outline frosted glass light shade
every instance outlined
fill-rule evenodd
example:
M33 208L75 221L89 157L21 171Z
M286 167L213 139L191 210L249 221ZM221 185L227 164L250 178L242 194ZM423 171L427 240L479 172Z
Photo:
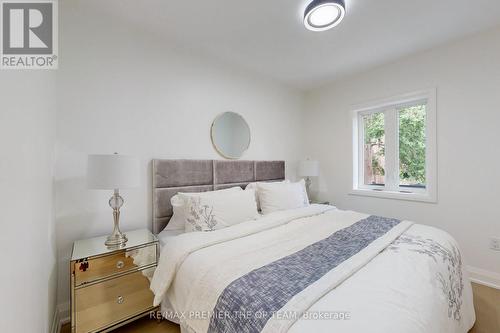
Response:
M313 0L307 7L304 14L304 24L307 29L313 31L326 31L338 25L343 19L346 13L344 0Z
M319 162L317 161L307 160L305 161L301 161L299 164L299 168L298 172L299 176L310 177L317 177L319 174Z
M98 189L109 190L140 187L140 172L139 159L131 156L114 154L114 155L88 155L87 182L89 189Z

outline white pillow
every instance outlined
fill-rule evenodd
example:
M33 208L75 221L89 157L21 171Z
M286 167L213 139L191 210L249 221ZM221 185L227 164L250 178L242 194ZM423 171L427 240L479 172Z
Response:
M255 194L253 190L247 191L237 191L222 193L209 192L196 195L192 195L188 193L183 193L179 195L185 200L185 209L186 219L185 232L200 231L213 231L237 224L243 222L256 219L260 216L258 213L255 198Z
M294 183L258 183L259 198L261 209L263 214L268 214L276 211L299 208L309 206L309 201L305 186L305 180Z
M179 195L183 193L178 193L172 197L170 201L173 208L173 214L168 224L163 230L185 230L186 221L185 204L185 200ZM198 195L204 193L225 193L235 191L242 191L241 187L234 187L226 189L208 192L204 192L188 193L193 196Z
M184 230L185 226L185 218L184 201L180 198L178 194L177 194L172 197L170 201L173 209L173 214L170 220L164 230Z
M257 185L262 182L253 182L251 183L249 183L245 188L245 190L254 190L255 192L255 198L257 203L257 207L258 211L261 211L259 196L258 186ZM271 183L288 183L291 181L287 180L282 181L268 182L263 182L268 184Z

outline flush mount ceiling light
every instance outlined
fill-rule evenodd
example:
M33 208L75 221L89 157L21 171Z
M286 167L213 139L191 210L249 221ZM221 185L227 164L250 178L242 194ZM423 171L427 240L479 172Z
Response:
M345 15L345 4L344 0L313 0L307 7L304 14L304 24L306 28L312 31L324 31L332 28L340 24Z

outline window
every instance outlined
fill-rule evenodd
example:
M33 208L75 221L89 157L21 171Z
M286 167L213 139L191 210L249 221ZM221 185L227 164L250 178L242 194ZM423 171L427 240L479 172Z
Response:
M436 202L436 174L435 91L426 91L400 96L368 105L356 108L353 113L354 127L354 181L352 194L384 197L389 198Z

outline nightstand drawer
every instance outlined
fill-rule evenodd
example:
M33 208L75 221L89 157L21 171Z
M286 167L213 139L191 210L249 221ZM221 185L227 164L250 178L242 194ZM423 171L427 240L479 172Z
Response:
M150 283L147 276L152 276L154 268L144 270L132 273L75 290L75 307L76 333L89 332L99 330L110 325L153 308L153 293L149 290Z
M75 281L75 286L80 286L80 285L92 282L121 273L141 268L150 265L155 264L157 259L157 246L155 244L141 248L126 251L124 250L113 254L91 259L78 261L74 263Z

